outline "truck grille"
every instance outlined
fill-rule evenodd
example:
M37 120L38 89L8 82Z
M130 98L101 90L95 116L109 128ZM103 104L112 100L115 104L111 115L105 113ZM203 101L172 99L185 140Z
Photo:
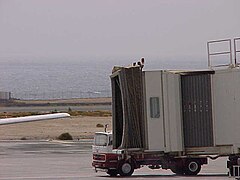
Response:
M93 160L100 161L106 161L106 155L102 154L93 154Z

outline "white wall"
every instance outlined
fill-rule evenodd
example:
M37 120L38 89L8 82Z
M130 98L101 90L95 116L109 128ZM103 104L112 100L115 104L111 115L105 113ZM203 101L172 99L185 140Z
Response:
M227 69L225 70L219 70L213 75L212 80L213 102L214 117L215 139L215 144L218 145L231 145L231 144L235 145L240 143L240 69Z
M163 84L164 104L164 114L165 126L166 146L166 152L181 151L183 150L183 138L182 127L181 106L182 106L180 98L181 94L180 85L180 75L172 73L166 72L164 72L163 77Z
M146 103L146 107L147 113L146 111L147 120L147 124L148 150L159 151L164 151L165 149L164 131L163 126L164 128L163 115L162 94L161 75L161 71L149 71L145 72L145 79ZM160 117L158 118L151 118L150 115L150 97L159 97L160 113Z
M183 142L183 135L181 111L181 106L180 75L165 71L150 71L145 72L146 98L146 113L148 145L149 150L169 152L178 151L184 151ZM240 146L240 69L234 69L216 70L212 77L212 97L213 109L214 141L214 145L219 146L233 145L236 151ZM150 118L150 97L159 97L160 101L160 118Z
M148 149L153 150L169 152L174 151L183 151L183 144L181 116L180 86L180 76L169 72L157 71L145 71L145 75L146 107L147 125ZM150 97L159 97L160 103L160 118L150 118Z

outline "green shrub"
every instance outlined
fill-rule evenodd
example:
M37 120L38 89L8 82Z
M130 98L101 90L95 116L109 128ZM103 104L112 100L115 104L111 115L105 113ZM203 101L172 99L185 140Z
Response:
M96 127L101 128L105 126L101 124L97 124Z
M111 112L109 111L75 111L71 110L73 111L68 111L68 113L72 116L86 116L101 117L107 117L111 116Z
M63 140L73 140L73 137L68 133L63 133L56 139Z

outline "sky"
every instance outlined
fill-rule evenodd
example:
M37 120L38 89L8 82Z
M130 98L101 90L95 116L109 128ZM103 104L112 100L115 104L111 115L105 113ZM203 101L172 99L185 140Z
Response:
M101 60L105 58L135 58L144 57L151 58L198 59L206 56L206 42L210 40L240 37L240 0L122 0L10 0L0 0L0 61L15 59L30 59L38 62L40 58L49 61L57 61L61 59L74 60L79 60L89 58L93 58Z

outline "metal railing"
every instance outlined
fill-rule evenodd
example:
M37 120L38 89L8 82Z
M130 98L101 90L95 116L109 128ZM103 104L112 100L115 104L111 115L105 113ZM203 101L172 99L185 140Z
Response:
M240 42L240 38L234 38L233 41L231 39L227 39L217 40L207 42L208 61L208 66L209 68L216 67L227 66L232 67L236 67L240 65L240 63L238 59L238 53L240 53L240 49L237 49L240 47L237 47L237 43ZM229 63L224 64L220 64L214 65L212 62L212 57L214 56L218 56L221 55L228 55L229 57ZM211 51L210 47L217 44L223 44L225 43L226 45L226 42L228 46L227 50L222 51L212 52ZM234 48L233 51L232 53L232 44ZM233 55L234 57L234 63L233 60Z
M240 49L238 49L237 44L237 42L240 42L240 38L234 38L234 56L235 64L238 65L240 64L237 59L237 54L240 53Z
M227 66L232 65L232 50L231 39L224 39L220 40L216 40L207 42L208 59L208 67L216 67ZM212 65L211 58L212 56L225 55L227 55L225 54L229 55L229 59L230 63L228 64L222 64L216 65ZM216 52L210 52L210 46L211 44L222 43L226 43L226 41L229 45L229 50Z

